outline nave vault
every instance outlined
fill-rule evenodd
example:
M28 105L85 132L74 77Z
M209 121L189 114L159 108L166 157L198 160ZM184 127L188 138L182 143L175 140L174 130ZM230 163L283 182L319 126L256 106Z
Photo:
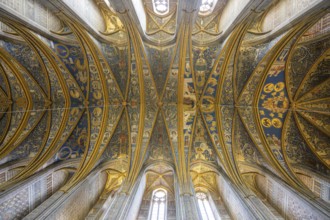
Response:
M117 0L0 0L0 219L247 219L330 219L330 213L330 27L329 0L129 0L125 1ZM163 204L163 211L153 211L156 204ZM209 204L203 212L201 204Z

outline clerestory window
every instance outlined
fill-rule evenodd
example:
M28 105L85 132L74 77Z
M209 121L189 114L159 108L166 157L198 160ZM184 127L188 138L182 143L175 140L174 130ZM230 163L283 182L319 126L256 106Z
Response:
M152 195L151 204L149 215L149 220L165 220L166 218L167 199L167 194L166 190L162 189L155 189Z
M154 0L152 1L153 3L153 8L155 13L159 15L164 15L168 13L169 11L169 0Z
M199 10L199 14L202 15L207 15L213 12L215 6L217 2L217 0L202 0L202 3Z
M196 195L198 203L198 204L202 217L203 220L215 220L215 217L210 205L210 203L208 199L208 196L203 192L197 192Z

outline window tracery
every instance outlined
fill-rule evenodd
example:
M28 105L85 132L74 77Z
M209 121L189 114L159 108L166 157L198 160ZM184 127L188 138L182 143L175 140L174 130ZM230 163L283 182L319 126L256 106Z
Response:
M153 192L152 197L151 206L149 214L149 220L165 220L166 218L166 212L167 198L167 194L166 190L162 189L157 189Z
M159 15L164 15L168 13L169 11L169 0L154 0L152 1L153 3L153 8L155 13Z
M215 220L215 217L211 208L209 200L207 195L203 192L197 192L196 195L196 199L197 197L198 204L200 211L203 220Z
M202 3L199 10L199 14L202 15L207 15L213 12L214 9L217 2L217 0L202 0Z

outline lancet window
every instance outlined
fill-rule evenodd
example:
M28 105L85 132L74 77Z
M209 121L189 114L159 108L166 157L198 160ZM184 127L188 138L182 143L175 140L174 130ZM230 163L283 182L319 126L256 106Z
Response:
M203 220L214 220L216 219L211 208L209 200L207 195L203 192L197 192L196 195L198 203L198 204L200 211Z
M166 218L167 194L166 190L162 189L157 189L153 191L151 205L149 215L149 220L165 220Z

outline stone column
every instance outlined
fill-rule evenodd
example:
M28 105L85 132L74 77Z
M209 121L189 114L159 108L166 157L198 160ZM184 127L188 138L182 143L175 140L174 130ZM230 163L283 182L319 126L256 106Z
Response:
M136 181L131 191L129 192L125 192L128 187L125 183L121 189L115 194L113 198L110 206L104 212L99 219L115 220L120 219L134 219L137 217L144 192L146 183L145 173L141 172Z
M179 219L186 220L184 219L197 220L202 219L200 214L199 209L197 205L196 198L194 195L190 194L182 194L179 199L181 211L179 218Z
M258 201L258 198L252 195L241 189L234 184L232 182L228 176L221 170L219 172L220 174L217 179L218 188L222 199L226 205L230 214L232 218L239 219L274 219L272 214L268 211L266 207Z
M90 211L85 219L88 220L95 220L104 219L106 214L109 210L109 206L110 208L116 200L115 201L115 197L117 193L117 191L113 191L110 193L102 194L99 199L98 201Z
M197 220L202 219L201 216L198 206L197 201L194 190L192 182L185 184L185 186L180 186L179 182L175 179L176 186L175 191L176 189L176 201L177 209L176 207L177 215L177 219L187 220L185 219L193 220Z

